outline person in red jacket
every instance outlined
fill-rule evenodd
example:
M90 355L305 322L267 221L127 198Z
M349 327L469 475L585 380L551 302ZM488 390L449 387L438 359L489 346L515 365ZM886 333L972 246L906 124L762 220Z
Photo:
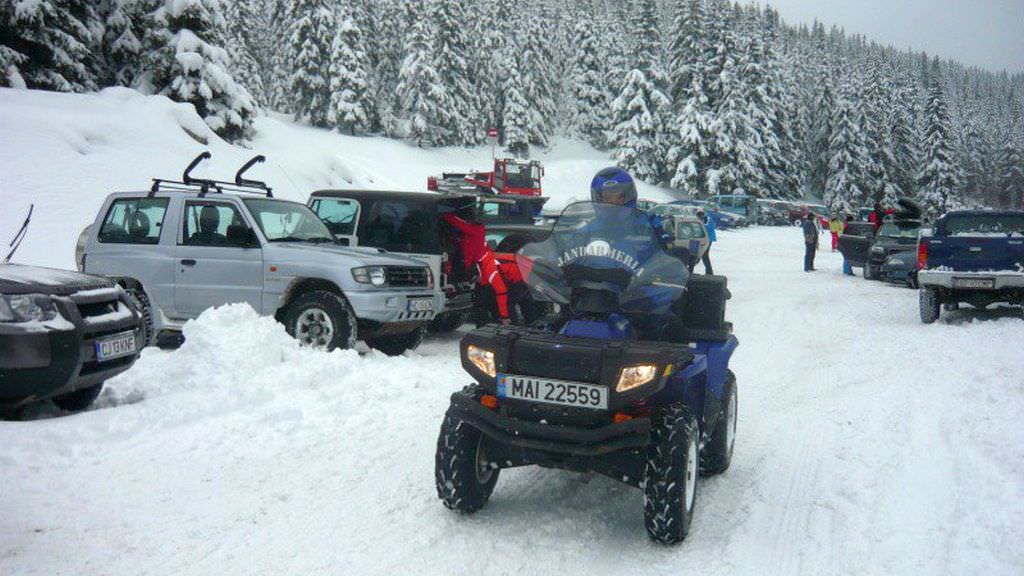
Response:
M476 266L478 274L478 285L483 286L490 286L494 293L499 317L502 324L507 325L511 323L509 315L508 302L508 290L494 253L486 243L486 230L484 225L472 220L466 220L453 213L446 213L441 216L442 220L458 232L458 243L467 271Z
M885 216L880 203L876 201L873 211L869 214L868 221L874 225L875 230L876 234L882 224Z

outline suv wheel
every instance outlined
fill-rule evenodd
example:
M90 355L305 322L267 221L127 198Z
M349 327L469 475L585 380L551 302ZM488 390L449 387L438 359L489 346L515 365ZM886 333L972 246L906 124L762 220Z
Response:
M295 298L286 309L283 319L287 332L305 346L326 350L354 348L357 336L357 325L355 316L346 300L341 295L327 291L317 290L304 293Z
M141 337L142 341L141 346L146 347L152 344L154 333L154 326L151 302L143 289L139 288L129 288L125 290L129 300L135 305L141 316L140 329Z
M417 348L423 340L425 329L421 327L405 334L384 336L377 338L370 338L366 339L366 344L372 348L380 351L389 356L399 356L408 350L413 350Z
M941 304L937 288L926 286L919 289L919 308L921 321L926 324L930 324L936 321L939 317L941 313L940 305Z
M83 410L92 404L99 395L103 386L103 382L89 387L79 389L68 393L53 397L52 400L58 407L66 411L78 411Z
M648 450L644 478L644 509L645 527L650 537L659 543L674 544L683 541L688 533L692 518L699 481L699 432L697 419L684 404L675 404L665 408L656 415L651 429L652 437Z

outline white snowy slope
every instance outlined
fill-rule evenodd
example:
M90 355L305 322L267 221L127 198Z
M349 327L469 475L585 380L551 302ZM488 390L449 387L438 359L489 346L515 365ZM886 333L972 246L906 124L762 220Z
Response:
M81 230L94 219L103 199L112 191L148 189L152 177L179 179L186 164L203 150L210 150L214 157L195 171L196 176L232 181L237 168L256 153L266 155L267 162L248 173L251 178L267 180L278 197L305 202L313 190L332 187L426 191L426 177L445 171L490 170L491 148L459 148L421 149L406 143L379 137L352 137L296 125L283 116L259 117L250 149L229 145L210 131L191 106L117 87L86 95L0 88L0 224L0 242L6 243L19 228L31 201L37 205L32 225L15 261L61 267L74 267L73 246ZM601 168L611 163L607 155L579 142L559 139L550 150L535 150L535 157L543 162L547 171L542 184L552 207L560 207L575 198L587 198L589 179ZM642 196L664 200L666 192L642 184Z
M328 354L299 349L278 325L239 305L213 310L186 327L187 343L175 353L149 349L131 371L109 382L93 410L71 416L37 405L26 422L0 421L0 575L268 574L712 574L1022 574L1024 565L1024 324L1019 311L949 312L935 326L918 323L916 292L841 275L838 255L820 253L817 273L803 273L800 231L778 227L722 233L712 253L717 272L728 275L733 296L727 313L741 342L732 363L740 389L739 433L733 467L723 475L702 481L691 535L672 549L650 544L643 530L641 492L601 477L537 468L503 471L490 504L474 517L456 516L437 501L433 477L435 438L450 394L470 381L459 366L456 335L427 340L418 351L399 358L348 351ZM0 89L0 230L16 228L30 200L40 209L18 261L69 266L76 233L89 221L107 190L144 186L150 176L173 176L202 148L181 129L203 130L193 112L160 98L143 98L122 89L81 97ZM422 150L382 139L343 137L292 125L282 119L262 119L255 146L271 160L262 173L287 197L301 199L313 188L334 185L418 187L427 175L441 170L487 166L489 150ZM547 155L547 190L561 203L581 191L606 158L582 145L562 142ZM252 152L211 140L214 162L207 175L225 178Z

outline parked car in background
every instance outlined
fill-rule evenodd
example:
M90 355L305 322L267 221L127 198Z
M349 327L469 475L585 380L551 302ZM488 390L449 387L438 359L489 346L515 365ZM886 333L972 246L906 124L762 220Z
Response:
M13 264L0 264L0 406L8 407L51 398L57 406L66 410L80 410L89 406L100 394L105 381L129 369L135 362L142 346L141 315L130 295L108 279L76 272Z
M759 224L776 226L790 224L789 213L792 207L790 203L778 200L762 199L758 199L759 209Z
M646 212L650 211L650 210L661 203L653 200L645 199L638 199L636 202L636 208L641 211Z
M942 307L954 309L964 302L980 309L999 302L1024 306L1024 211L960 210L947 213L936 222L930 235L922 236L918 245L919 310L922 323L933 323L940 317Z
M874 225L868 222L855 222L848 223L845 229L840 235L838 243L838 248L849 265L856 268L863 268L867 263L870 248L875 239L875 232Z
M878 275L879 279L889 283L904 285L910 288L918 289L917 276L917 263L916 242L914 245L915 250L905 250L895 252L889 255L881 266Z
M710 246L710 240L705 225L694 215L682 215L669 217L670 232L672 239L669 243L670 248L686 248L689 254L688 268L692 271L694 267L701 259Z
M204 153L191 162L180 181L155 180L148 191L109 194L88 233L81 259L85 272L111 277L139 301L147 326L145 343L155 334L180 332L181 326L207 309L229 303L247 303L259 313L276 318L303 345L328 349L352 347L357 339L390 355L419 346L425 327L442 308L443 298L426 263L387 254L377 249L341 246L318 216L303 204L275 199L267 185L242 178L243 172L262 156L244 165L232 183L191 177L190 171L210 154ZM379 231L401 244L411 232L407 228L391 229L384 221Z
M760 207L755 196L744 194L713 195L709 200L718 205L723 211L743 217L742 218L746 225L754 223L760 223Z
M867 262L864 267L864 278L871 280L881 280L881 270L887 259L892 255L899 252L916 251L920 223L916 221L889 221L882 225L877 232L874 242L869 249Z
M441 214L448 212L461 213L466 219L477 204L477 197L472 194L334 189L317 191L311 194L307 205L320 218L338 241L343 245L375 248L423 262L429 266L438 286L445 296L444 303L429 327L435 331L450 331L462 324L471 310L475 280L466 270L455 234L441 220ZM494 203L490 216L497 217L502 209L509 210L514 204ZM532 216L523 215L522 220L532 224Z
M715 222L716 229L721 230L725 230L737 227L741 225L745 225L744 219L740 216L728 213L721 210L715 203L698 200L686 199L671 202L667 205L678 206L693 206L699 209L703 209L708 216Z

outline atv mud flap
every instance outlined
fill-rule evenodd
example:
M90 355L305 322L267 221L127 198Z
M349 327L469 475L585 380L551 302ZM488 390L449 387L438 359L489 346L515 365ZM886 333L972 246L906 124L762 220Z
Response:
M451 410L467 424L481 431L487 440L486 452L488 459L502 468L508 468L535 464L585 472L593 471L636 486L640 481L650 436L650 418L637 418L594 428L585 428L546 424L507 417L483 406L471 398L457 393L451 398Z

